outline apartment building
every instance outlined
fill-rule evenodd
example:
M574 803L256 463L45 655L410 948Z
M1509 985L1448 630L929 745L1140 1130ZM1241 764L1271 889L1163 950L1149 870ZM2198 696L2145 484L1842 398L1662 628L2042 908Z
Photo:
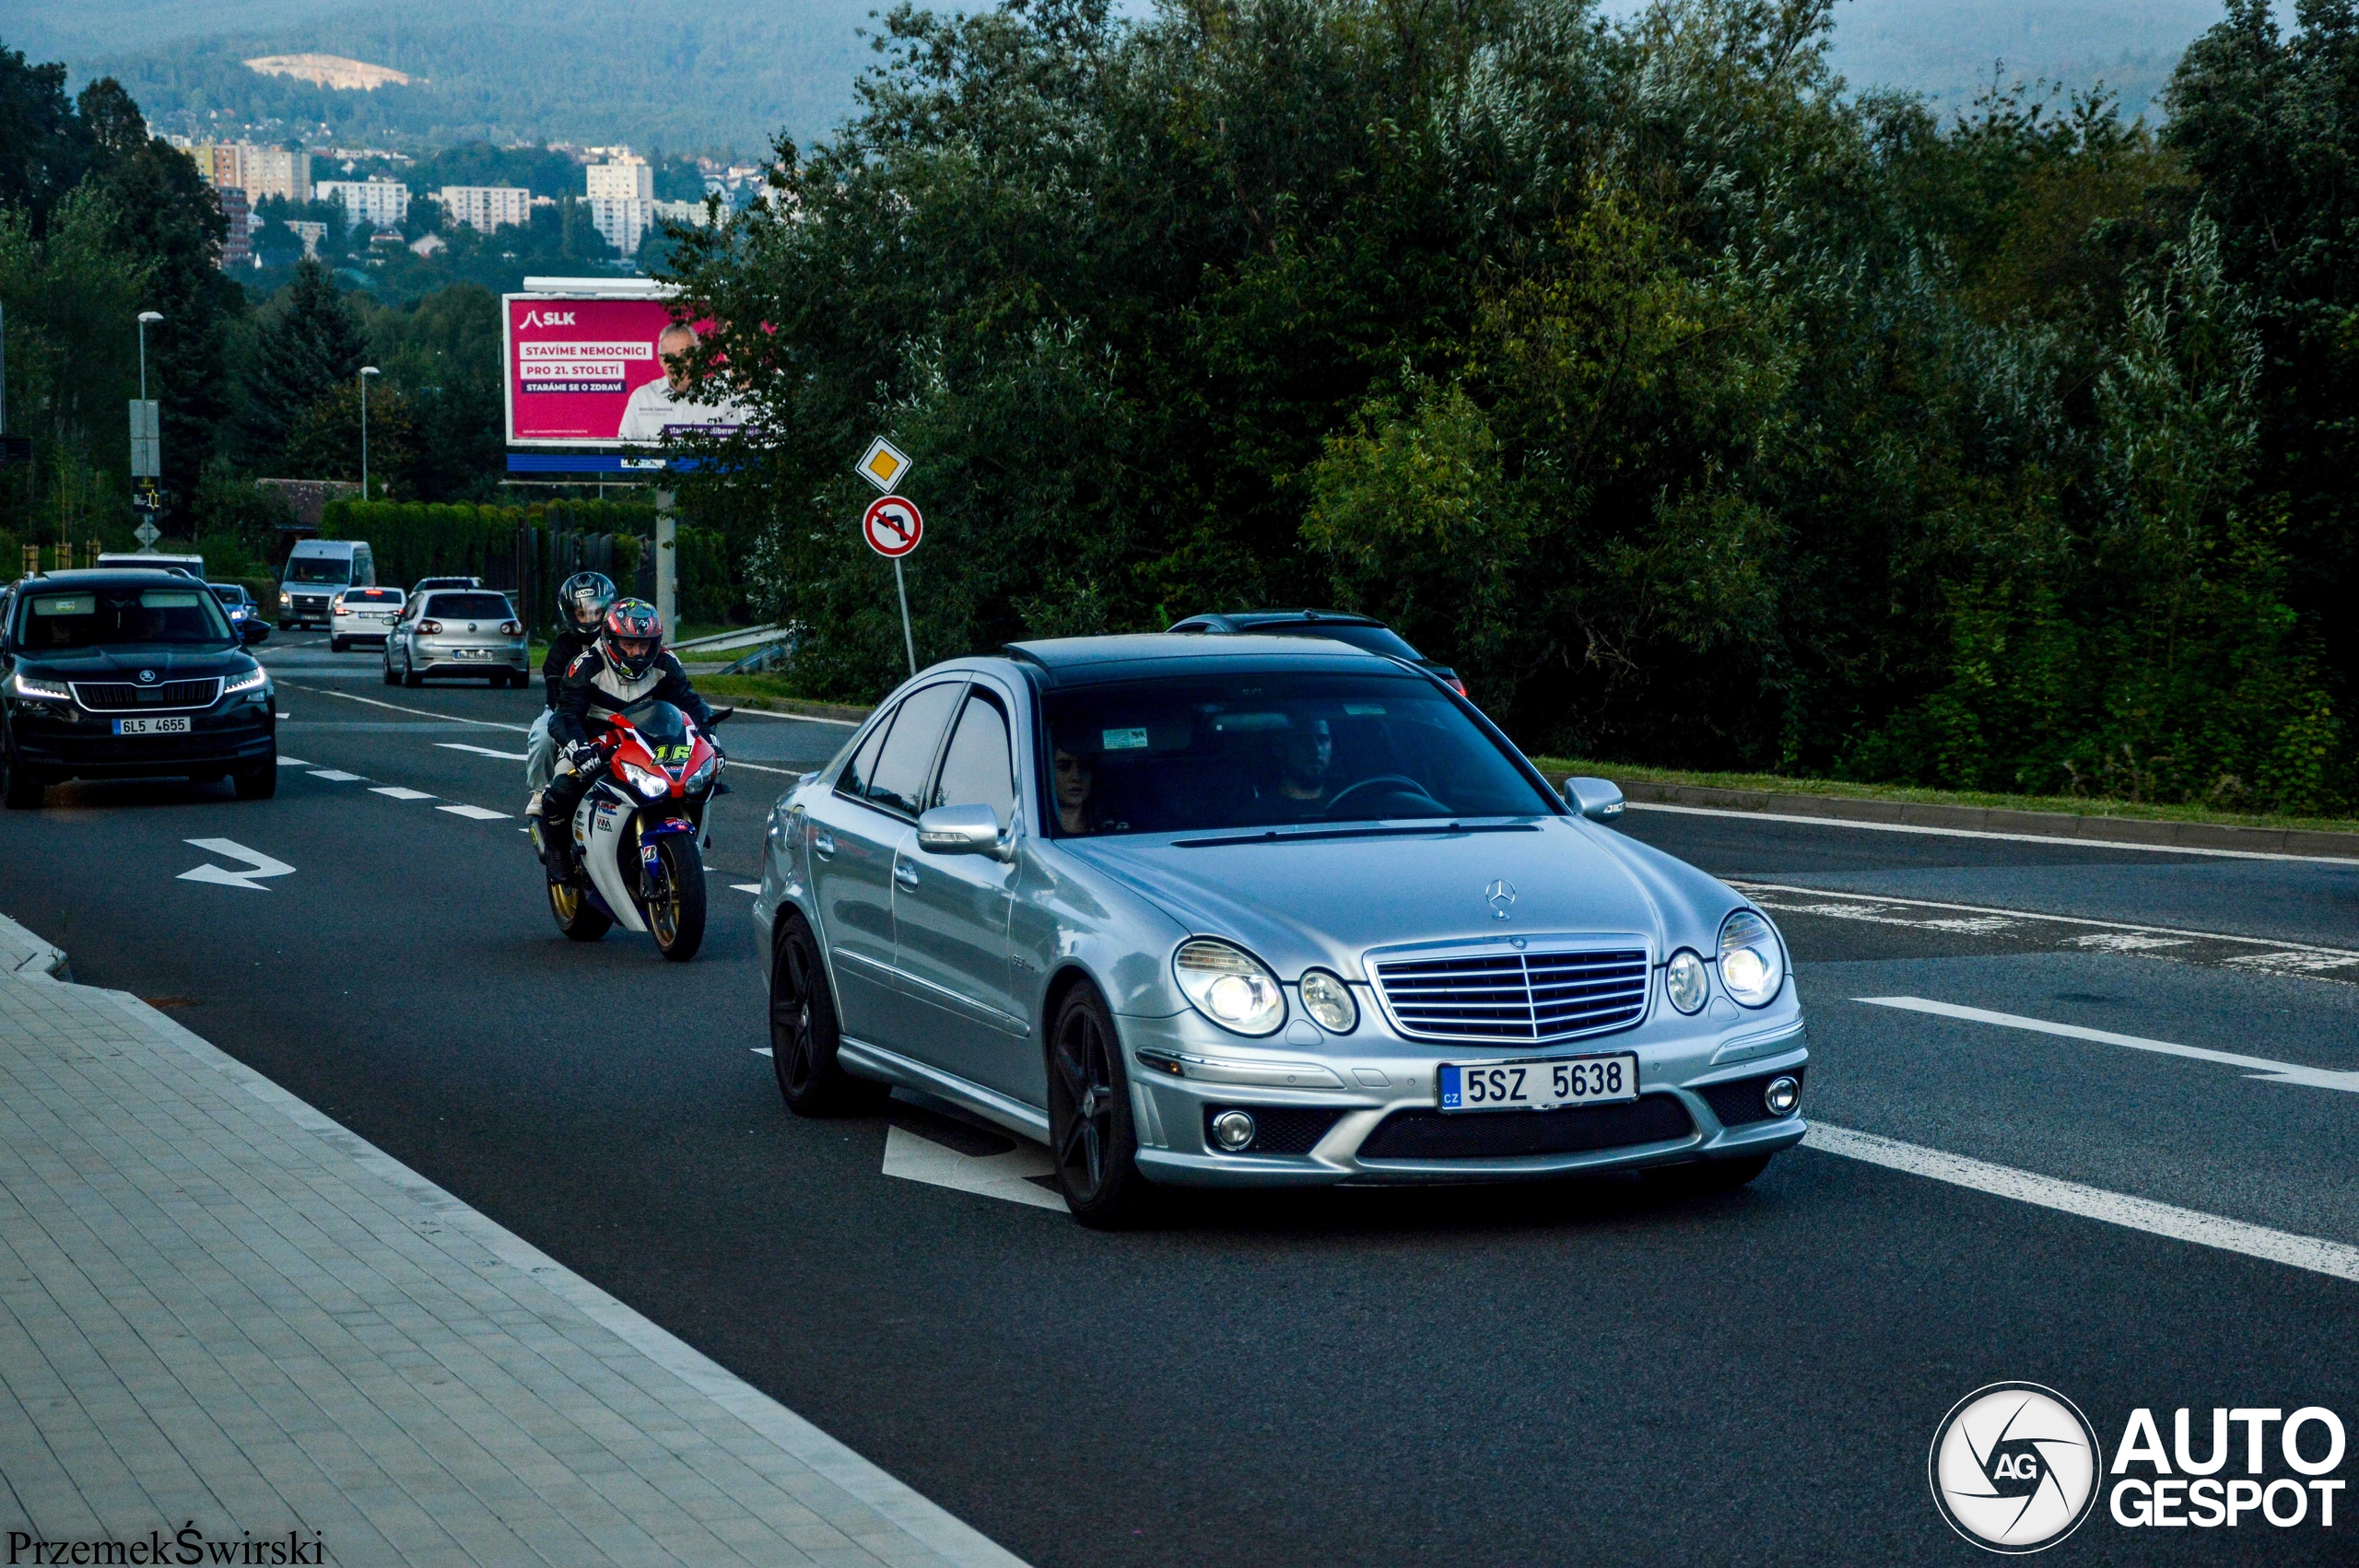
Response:
M274 196L299 203L313 199L311 154L247 142L202 144L174 138L172 144L190 155L202 179L217 189L236 189L243 192L251 204Z
M217 193L228 221L228 232L220 251L218 264L225 271L240 268L250 268L253 263L251 242L251 205L242 190L230 186L217 188Z
M361 181L328 181L317 182L318 198L336 203L344 208L348 222L381 228L396 228L406 219L411 197L405 183L381 176Z
M525 188L507 186L451 186L442 187L438 194L448 224L469 226L487 235L502 226L529 224L531 195Z

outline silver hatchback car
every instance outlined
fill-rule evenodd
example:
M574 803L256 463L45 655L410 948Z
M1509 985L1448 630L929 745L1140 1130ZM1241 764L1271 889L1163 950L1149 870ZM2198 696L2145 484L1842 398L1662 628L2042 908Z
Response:
M872 1106L890 1084L928 1092L1050 1147L1068 1206L1086 1224L1121 1223L1150 1184L1238 1186L1489 1180L1643 1167L1703 1186L1742 1184L1803 1136L1804 1026L1785 945L1768 918L1724 883L1601 825L1622 808L1611 784L1575 779L1569 804L1476 708L1421 669L1332 642L1246 637L1200 640L1149 636L1041 641L930 669L893 694L823 771L804 777L773 808L756 905L779 1084L791 1107L810 1116Z
M426 676L487 676L490 686L524 685L530 677L524 626L504 595L499 591L479 589L414 591L384 640L384 684L418 686Z

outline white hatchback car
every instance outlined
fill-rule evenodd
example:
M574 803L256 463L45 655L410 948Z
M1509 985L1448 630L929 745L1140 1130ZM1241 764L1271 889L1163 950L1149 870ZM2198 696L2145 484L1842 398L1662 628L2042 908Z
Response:
M330 644L332 651L341 652L360 642L381 644L401 614L405 596L398 588L378 586L350 587L336 592L332 602L330 616Z

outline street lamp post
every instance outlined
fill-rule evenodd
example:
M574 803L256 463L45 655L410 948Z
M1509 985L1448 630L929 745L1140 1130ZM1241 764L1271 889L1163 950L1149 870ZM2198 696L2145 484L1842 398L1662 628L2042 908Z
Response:
M147 400L147 371L145 344L145 333L148 325L160 322L165 319L160 312L151 310L140 312L137 317L139 350L140 383L140 398L143 403Z
M379 368L365 365L358 372L360 408L361 485L363 500L369 499L370 493L367 415L368 413L367 392L368 379L380 375Z

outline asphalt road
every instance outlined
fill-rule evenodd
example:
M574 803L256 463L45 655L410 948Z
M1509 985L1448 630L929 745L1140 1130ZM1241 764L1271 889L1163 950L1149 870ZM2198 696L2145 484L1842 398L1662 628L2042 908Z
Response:
M68 786L0 824L0 907L69 950L77 979L133 990L634 1305L1042 1568L1105 1565L1982 1562L1929 1502L1926 1448L1943 1412L1980 1384L2031 1379L2069 1394L2112 1453L2132 1408L2194 1408L2329 1406L2359 1427L2359 1284L1803 1149L1736 1196L1681 1200L1631 1182L1188 1199L1143 1233L1094 1235L1050 1210L885 1176L886 1120L808 1123L783 1112L764 1056L762 979L745 909L768 802L845 738L841 726L742 716L726 731L737 792L716 805L712 937L694 965L665 965L642 936L569 944L549 923L521 823L521 751L537 694L382 687L373 655L277 636L282 791L269 803L163 782ZM2328 1070L2359 1070L2359 868L2133 852L1633 812L1631 833L1764 892L1793 945L1815 1048L1805 1112L1828 1123L2307 1236L2359 1244L2353 1094L2156 1045ZM2359 1504L2346 1492L2334 1527L2124 1529L2100 1512L2053 1556L2071 1562L2352 1562ZM191 841L225 838L295 869L249 888L182 875L237 861ZM969 1153L1007 1146L912 1105L891 1121ZM1922 1002L2095 1031L2142 1047L1923 1010Z

